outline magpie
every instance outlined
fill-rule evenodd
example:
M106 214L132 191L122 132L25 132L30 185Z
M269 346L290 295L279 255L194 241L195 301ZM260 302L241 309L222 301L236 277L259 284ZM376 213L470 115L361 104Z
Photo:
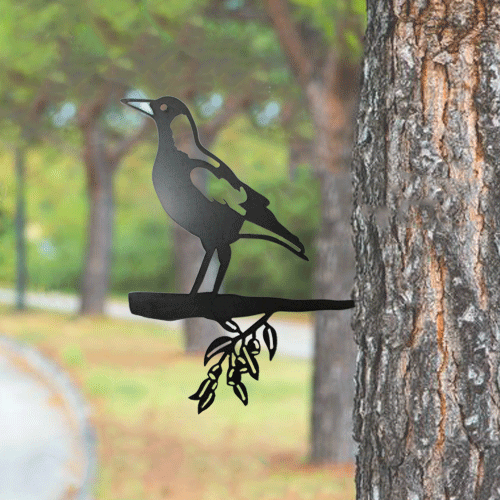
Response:
M143 99L121 99L121 102L145 114L156 122L158 134L158 149L152 172L153 183L157 195L165 211L178 224L201 240L205 255L190 294L196 294L202 283L213 255L216 250L220 264L212 293L217 294L230 262L231 254L231 244L242 238L253 238L267 240L281 245L299 257L307 261L304 246L298 238L282 225L268 208L269 200L265 197L241 181L225 163L203 146L200 142L197 128L192 115L186 105L180 100L171 96L164 96L155 100ZM198 168L204 169L219 179L227 181L239 197L245 200L232 208L225 200L221 202L209 198L193 184L191 173ZM217 166L204 160L191 158L176 147L171 126L172 121L179 115L185 115L191 125L194 141L200 151L215 162ZM267 230L288 241L291 245L275 237L263 234L241 234L240 230L246 220Z

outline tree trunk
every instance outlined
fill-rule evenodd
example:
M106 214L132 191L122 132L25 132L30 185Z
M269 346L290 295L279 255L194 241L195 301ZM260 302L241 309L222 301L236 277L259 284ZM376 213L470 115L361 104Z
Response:
M296 180L297 168L302 164L311 163L312 157L312 145L310 139L304 139L298 135L294 135L290 138L289 151L289 170L288 168L289 179L292 181Z
M353 324L359 349L356 378L354 438L359 442L356 477L357 499L499 499L500 483L499 338L500 310L500 176L500 128L498 118L500 107L500 11L497 3L477 0L391 1L369 0L363 82L353 169L355 185L353 222L357 264L355 291L357 306Z
M352 126L350 122L352 104L341 100L335 93L330 92L318 83L312 83L307 90L315 129L314 151L317 173L321 181L321 227L317 242L317 261L315 273L316 293L317 298L340 299L348 298L351 294L354 276L354 255L349 221L352 208L352 185L347 162L349 157ZM312 412L311 427L311 462L344 462L354 459L354 444L352 438L352 415L356 351L350 325L351 311L337 312L324 311L316 313Z
M16 309L21 310L25 309L25 293L27 277L26 252L25 233L25 149L20 146L16 148L15 158L16 180L16 217L15 221L16 233Z
M89 220L87 234L87 249L85 267L83 272L81 314L103 314L109 283L113 229L114 206L113 193L113 174L115 169L107 162L100 143L92 145L87 143L86 147L93 150L85 155L88 178L89 212Z
M147 120L131 134L123 137L113 146L110 138L99 122L106 110L109 102L118 102L118 96L122 95L126 90L112 81L100 81L92 98L80 105L77 114L77 123L83 135L83 158L87 175L87 189L89 204L89 215L86 258L81 287L81 314L103 314L109 285L113 231L114 206L113 191L113 181L114 175L122 159L134 145L143 140L148 131L151 120Z
M352 416L354 392L353 380L355 371L356 349L350 325L352 311L321 311L316 313L315 333L313 393L311 440L311 460L315 462L342 462L351 461L354 456L354 443L352 437ZM321 175L322 181L322 228L317 242L316 291L317 298L343 299L351 296L354 273L354 255L349 221L352 205L352 184L350 175L326 172Z

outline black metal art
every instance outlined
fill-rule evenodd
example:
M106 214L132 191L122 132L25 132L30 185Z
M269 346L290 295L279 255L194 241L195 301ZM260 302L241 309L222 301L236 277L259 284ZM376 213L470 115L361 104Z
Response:
M241 380L242 374L246 373L258 380L259 368L256 357L260 352L260 343L257 337L257 330L263 328L262 336L272 360L278 344L276 330L267 322L272 314L279 311L296 311L337 310L354 308L353 300L334 301L330 300L296 300L262 297L245 297L218 293L230 261L232 244L242 238L255 238L271 241L284 247L300 258L306 260L305 249L300 240L282 225L268 208L269 200L239 180L229 167L200 143L196 124L186 105L176 97L166 96L155 100L141 99L122 99L121 102L147 115L155 121L158 131L158 150L152 174L155 191L164 209L171 218L190 233L199 237L206 252L190 294L180 294L133 292L129 294L130 309L133 314L170 321L192 317L204 317L218 322L223 328L235 336L222 336L213 341L206 351L205 365L217 355L222 355L216 364L209 369L207 377L190 399L198 400L198 413L204 411L213 403L218 380L222 372L222 363L228 358L227 384L232 386L237 397L246 405L248 401L247 391ZM236 210L227 204L208 199L191 181L191 172L196 168L206 169L219 179L225 179L239 195L246 197ZM177 149L173 139L171 123L178 115L185 115L191 125L194 141L199 150L214 161L218 166L203 160L190 158L187 154ZM212 293L198 293L215 250L220 264ZM243 234L239 231L246 220L282 238L262 234ZM256 314L264 315L243 333L234 319Z

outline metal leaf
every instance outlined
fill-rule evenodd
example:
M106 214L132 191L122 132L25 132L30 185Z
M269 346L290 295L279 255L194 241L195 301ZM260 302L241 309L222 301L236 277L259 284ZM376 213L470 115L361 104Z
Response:
M217 381L219 377L222 372L222 368L220 364L216 364L211 367L208 372L208 377L213 380Z
M227 372L227 384L231 386L233 386L241 381L241 372L237 369L233 367L230 367Z
M216 339L211 343L207 349L204 360L204 365L206 365L210 359L224 351L232 344L232 338L228 336L223 336Z
M259 366L256 359L255 358L252 354L250 354L246 346L242 346L241 351L242 354L247 363L248 369L249 374L256 380L258 380L259 374Z
M264 330L263 334L263 338L266 345L269 351L270 359L271 361L276 353L277 345L277 334L275 329L271 325L267 325Z
M206 393L203 398L199 400L198 407L198 414L209 408L214 401L215 399L215 393L216 392L212 391L210 392L206 392Z
M212 380L209 378L203 380L198 389L193 395L189 396L189 399L194 400L198 400L203 397L207 390L211 384Z
M242 401L245 406L248 404L248 394L246 388L244 384L240 382L240 383L236 384L233 386L233 390L237 397Z

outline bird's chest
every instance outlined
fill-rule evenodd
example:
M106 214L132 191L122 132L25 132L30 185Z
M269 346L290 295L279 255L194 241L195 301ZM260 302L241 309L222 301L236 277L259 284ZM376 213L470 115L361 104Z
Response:
M188 169L177 170L165 168L162 166L155 165L152 175L154 188L161 203L164 209L175 221L184 226L194 217L193 205L196 203L195 199L198 193L191 181Z

